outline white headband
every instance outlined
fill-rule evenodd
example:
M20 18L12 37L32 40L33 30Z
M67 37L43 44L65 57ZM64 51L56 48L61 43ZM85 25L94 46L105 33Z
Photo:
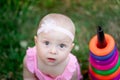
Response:
M37 34L37 35L42 32L44 31L45 32L49 32L47 31L53 30L61 32L65 34L71 38L73 42L74 38L74 35L69 31L61 27L57 26L55 22L53 21L55 20L49 19L48 19L44 21L42 25L41 23L41 28L38 29Z

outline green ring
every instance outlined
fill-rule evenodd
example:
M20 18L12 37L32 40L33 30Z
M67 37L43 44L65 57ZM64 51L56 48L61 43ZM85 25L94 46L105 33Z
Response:
M103 75L108 75L113 73L119 68L120 64L120 59L119 59L117 64L116 65L116 66L109 70L98 70L93 67L92 68L93 71L98 74Z

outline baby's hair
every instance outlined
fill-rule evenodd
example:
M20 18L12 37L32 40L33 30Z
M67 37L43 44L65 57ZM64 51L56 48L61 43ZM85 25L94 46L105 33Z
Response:
M56 25L65 29L69 31L74 35L75 35L75 28L74 24L70 18L64 15L55 13L50 13L52 14L49 14L42 18L42 20L40 21L38 29L42 27L41 26L44 22L45 21L49 20L47 21L51 20L54 20Z

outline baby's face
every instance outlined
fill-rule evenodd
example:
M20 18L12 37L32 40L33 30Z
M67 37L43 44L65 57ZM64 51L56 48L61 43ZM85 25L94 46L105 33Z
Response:
M56 65L60 63L66 59L67 59L68 55L70 52L73 46L73 44L71 38L70 38L65 34L60 32L54 31L49 31L51 32L43 33L45 32L40 33L40 34L37 38L37 42L36 44L37 50L39 57L45 64L50 65Z

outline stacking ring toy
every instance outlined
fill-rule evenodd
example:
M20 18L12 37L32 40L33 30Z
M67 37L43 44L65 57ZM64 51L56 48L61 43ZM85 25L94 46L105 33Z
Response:
M95 53L90 52L90 56L91 56L96 59L99 60L106 60L113 56L115 51L116 51L116 47L113 48L115 49L111 50L113 51L108 54L109 55L103 56L97 56L93 54Z
M91 80L120 80L120 63L119 52L115 43L114 39L111 35L107 34L104 34L103 30L102 30L101 26L98 26L97 33L93 38L92 37L89 43L89 76Z
M107 34L105 34L106 42L107 44L105 48L101 48L103 49L97 47L97 41L98 43L97 35L92 38L89 45L90 50L94 55L99 56L103 56L108 55L111 51L112 53L113 48L114 50L115 42L113 38L111 38L113 37Z
M97 74L92 70L93 69L89 67L89 71L91 75L92 74L95 78L102 80L102 79L107 80L109 80L110 78L110 80L114 78L120 74L120 68L119 66L118 70L111 74L106 76L103 76L99 74Z
M118 51L116 51L113 56L110 56L112 57L106 60L100 61L102 60L97 60L93 58L90 56L89 60L92 64L93 63L101 65L107 65L114 60L118 53Z
M119 67L120 63L120 58L118 62L115 66L116 67L111 68L113 69L107 70L103 70L103 71L95 69L95 68L90 66L95 73L102 75L109 75L115 72Z
M91 65L95 68L99 70L108 70L112 68L117 64L118 60L119 57L117 55L116 58L111 62L113 63L109 63L111 64L104 66L103 64L103 66L96 64L90 62Z

